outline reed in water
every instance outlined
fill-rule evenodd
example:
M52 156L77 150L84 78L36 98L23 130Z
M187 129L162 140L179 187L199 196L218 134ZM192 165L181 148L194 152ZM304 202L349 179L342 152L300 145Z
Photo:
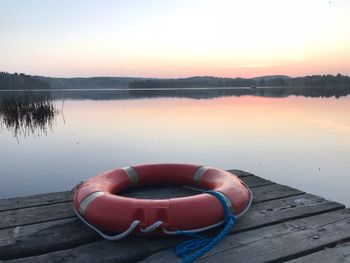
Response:
M48 95L34 95L31 93L26 92L25 94L19 95L14 94L11 96L3 98L0 102L0 124L2 128L5 127L12 132L13 136L17 138L20 136L26 136L30 134L37 136L42 133L46 134L48 129L51 129L56 115L58 112L53 102Z

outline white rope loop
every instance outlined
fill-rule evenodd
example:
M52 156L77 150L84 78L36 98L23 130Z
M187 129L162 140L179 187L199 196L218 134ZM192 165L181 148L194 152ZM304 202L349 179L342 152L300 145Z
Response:
M155 223L145 228L140 228L140 231L144 233L147 233L152 232L158 228L163 224L163 221L156 221Z
M111 241L116 241L121 239L127 236L132 232L133 232L135 228L139 225L141 221L139 220L134 220L131 224L129 228L125 231L116 235L107 235L105 234L97 228L88 222L76 211L75 207L73 207L74 211L79 218L84 223L89 227L95 231L103 238L106 240Z

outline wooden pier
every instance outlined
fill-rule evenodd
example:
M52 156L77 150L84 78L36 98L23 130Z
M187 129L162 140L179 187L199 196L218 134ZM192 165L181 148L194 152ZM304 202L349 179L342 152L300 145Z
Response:
M197 262L283 262L287 261L292 263L311 262L350 262L350 209L345 209L344 205L286 186L278 184L239 170L230 170L240 177L251 189L254 195L254 201L250 210L243 218L238 221L233 230L222 242L201 258ZM0 200L0 262L14 262L18 263L27 262L124 262L181 262L174 255L171 249L186 237L128 237L115 243L102 240L98 235L79 221L72 209L72 194L68 191ZM125 194L129 196L138 196L159 198L172 197L191 194L188 189L176 187L167 187L160 190L151 188Z

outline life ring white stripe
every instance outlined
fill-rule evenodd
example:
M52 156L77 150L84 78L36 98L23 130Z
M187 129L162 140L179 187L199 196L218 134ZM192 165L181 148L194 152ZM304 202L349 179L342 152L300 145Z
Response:
M130 167L125 167L123 168L122 168L127 174L129 178L131 188L132 187L136 187L138 183L138 175L134 168Z
M209 168L210 167L204 166L200 166L195 172L194 177L193 175L193 179L196 185L201 186L201 179L204 174Z

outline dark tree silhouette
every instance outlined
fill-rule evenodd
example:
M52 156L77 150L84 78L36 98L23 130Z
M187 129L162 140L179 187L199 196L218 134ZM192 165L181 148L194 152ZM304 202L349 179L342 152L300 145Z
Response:
M19 74L17 73L12 74L4 72L0 72L0 90L8 90L29 89L47 89L51 88L49 83L42 80L38 77L30 76L31 75L26 75L22 73Z

